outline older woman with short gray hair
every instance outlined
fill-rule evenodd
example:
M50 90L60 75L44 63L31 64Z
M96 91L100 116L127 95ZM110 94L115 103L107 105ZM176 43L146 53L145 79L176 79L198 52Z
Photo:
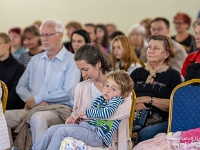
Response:
M133 24L130 28L128 34L128 36L131 41L137 55L139 59L143 61L143 62L147 62L146 53L148 45L148 43L146 41L145 37L146 33L145 29L142 25L138 24Z

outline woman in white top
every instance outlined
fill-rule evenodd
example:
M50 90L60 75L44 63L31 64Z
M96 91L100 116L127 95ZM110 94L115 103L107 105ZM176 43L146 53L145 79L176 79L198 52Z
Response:
M116 36L111 42L110 51L111 49L111 54L113 61L113 70L125 70L126 72L130 74L133 70L141 66L140 62L136 55L131 43L131 42L127 37L123 36Z

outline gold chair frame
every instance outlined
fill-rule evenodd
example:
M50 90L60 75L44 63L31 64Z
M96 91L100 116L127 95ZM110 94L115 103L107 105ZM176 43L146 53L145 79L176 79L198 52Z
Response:
M8 95L8 89L6 84L2 81L0 81L0 82L2 89L3 93L1 101L2 101L3 113L5 113L7 103Z

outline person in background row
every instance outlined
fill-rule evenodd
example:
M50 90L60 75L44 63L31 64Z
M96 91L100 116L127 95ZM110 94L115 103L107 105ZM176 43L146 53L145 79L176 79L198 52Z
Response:
M161 34L167 36L169 36L170 32L170 25L169 21L166 18L158 17L154 19L153 19L151 23L151 33L152 35ZM173 61L171 65L172 65L171 67L176 70L180 72L184 61L187 56L187 54L183 46L179 44L179 43L172 39L173 48L175 53L175 55L173 59Z
M103 50L106 51L106 49L109 45L108 40L108 32L106 26L102 24L97 24L96 27L95 31L97 39L96 37L96 43L100 45L101 45Z
M89 35L86 31L81 29L82 30L77 30L72 33L71 41L72 49L72 53L76 53L77 50L82 46L87 43L90 43L90 39Z
M90 41L91 43L95 43L96 39L95 26L95 24L91 23L86 23L84 26L84 30L88 32L86 33L88 33L90 37Z
M26 27L23 32L22 35L24 45L26 48L26 52L22 53L19 58L18 61L21 63L25 66L27 66L28 63L33 56L39 53L44 52L44 51L41 46L41 41L39 37L40 35L39 30L38 28L34 26L29 26L31 27Z
M181 70L181 74L184 78L185 77L187 68L190 64L199 63L200 63L200 19L198 19L196 23L194 25L195 37L197 49L198 50L194 52L190 54L189 54L185 60L185 63L184 61L183 66Z
M52 19L53 20L45 20L40 27L40 37L42 44L42 46L45 52L36 55L32 57L18 83L16 90L21 99L25 102L25 108L18 110L9 110L5 112L5 116L8 124L8 128L17 129L15 132L19 133L13 144L21 149L26 149L39 140L41 136L45 133L48 128L52 125L64 123L67 117L71 115L71 109L74 103L74 91L76 86L80 80L80 72L76 66L74 59L73 60L74 55L70 52L62 45L62 41L64 29L63 25L60 21ZM23 129L29 130L30 128L31 135L26 133ZM26 124L28 119L29 124Z
M149 39L150 35L151 37L151 30L150 32L151 23L152 19L148 18L143 19L140 23L143 27L144 26L146 32L145 36L146 34L145 38L146 36L146 40L148 43Z
M120 31L116 31L112 33L109 37L109 45L111 44L111 42L116 36L121 35L125 36L126 35L122 32ZM108 54L109 53L110 55L110 46L109 46L108 46L106 50Z
M2 80L7 85L8 89L8 98L7 103L6 110L20 109L24 108L25 103L21 99L16 92L16 87L20 78L22 75L24 71L24 66L17 61L13 56L11 53L10 49L11 45L11 41L8 35L4 33L0 33L0 80Z
M114 32L118 29L117 28L116 25L112 23L108 23L107 25L106 23L106 27L108 32L108 36L109 36Z
M38 20L37 20L32 24L39 29L42 23L42 21Z
M185 13L177 13L174 18L173 22L174 22L175 29L177 33L177 35L171 37L171 38L179 43L184 46L185 49L187 53L189 53L190 47L189 47L192 41L194 41L194 37L190 34L189 34L187 30L190 28L191 20L191 18Z
M11 53L13 54L14 58L18 59L21 53L22 54L24 51L24 49L22 45L23 45L21 34L21 29L17 27L15 28L11 28L9 31L9 36L11 40Z
M137 57L130 41L127 37L123 36L116 36L111 42L110 48L111 52L111 56L113 61L113 70L123 70L127 71L128 74L132 73L132 71L141 66L139 59Z
M129 30L128 36L131 42L136 54L137 54L137 57L141 60L146 63L147 62L146 53L147 48L148 44L145 37L146 37L146 33L145 29L142 25L138 24L133 24Z
M71 34L75 31L83 28L82 27L82 26L79 22L75 21L70 21L70 22L66 24L65 29L66 27L66 34L69 40L70 39L71 40ZM71 49L71 41L67 41L68 42L64 42L63 44L66 48L66 49L70 51Z

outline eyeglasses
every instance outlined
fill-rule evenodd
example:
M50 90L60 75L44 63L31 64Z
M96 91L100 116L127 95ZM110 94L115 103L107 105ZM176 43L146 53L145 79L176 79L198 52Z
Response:
M54 35L58 33L61 33L59 32L55 32L57 33L52 33L42 34L38 36L41 38L47 37L46 38L48 39L52 37Z
M154 32L155 30L156 32L156 30L160 32L161 31L165 29L163 28L151 28L150 30Z
M174 22L175 25L179 25L179 26L186 23L182 22Z

